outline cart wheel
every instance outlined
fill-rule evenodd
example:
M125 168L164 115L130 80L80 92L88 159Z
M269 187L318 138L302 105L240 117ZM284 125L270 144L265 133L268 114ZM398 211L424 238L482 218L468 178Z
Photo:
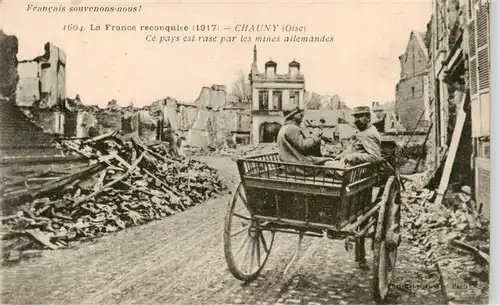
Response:
M393 275L395 268L397 253L397 248L400 242L400 207L401 201L399 185L394 176L390 176L385 186L375 230L374 251L373 284L373 291L375 299L379 303L385 301Z
M235 191L233 197L229 203L225 219L224 240L224 248L226 261L229 269L233 276L242 281L251 281L257 278L264 266L269 256L274 240L275 231L263 230L259 227L259 221L252 218L244 188L240 181Z

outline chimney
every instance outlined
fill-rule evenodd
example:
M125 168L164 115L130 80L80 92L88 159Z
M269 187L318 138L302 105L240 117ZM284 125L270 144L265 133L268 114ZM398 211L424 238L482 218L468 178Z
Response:
M294 59L293 61L289 63L289 73L290 77L296 79L298 76L300 72L300 64Z
M269 77L274 77L274 76L276 73L277 67L277 63L273 61L270 59L265 65L266 76Z

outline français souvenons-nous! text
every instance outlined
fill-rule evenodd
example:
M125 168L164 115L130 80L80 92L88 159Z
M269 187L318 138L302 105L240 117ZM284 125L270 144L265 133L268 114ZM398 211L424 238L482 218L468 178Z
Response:
M101 12L105 13L109 13L118 12L116 13L125 12L140 12L142 7L141 5L133 6L125 6L103 5L55 5L38 5L28 4L25 10L32 12L45 12L49 13L56 12L94 12L98 13Z

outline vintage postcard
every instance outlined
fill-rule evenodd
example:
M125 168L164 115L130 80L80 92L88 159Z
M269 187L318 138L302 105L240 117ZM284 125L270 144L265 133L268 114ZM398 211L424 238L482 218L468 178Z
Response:
M1 304L377 304L485 304L492 302L490 288L490 227L491 201L490 107L492 103L492 0L348 1L135 1L61 0L45 1L5 0L0 2L0 170L2 241Z

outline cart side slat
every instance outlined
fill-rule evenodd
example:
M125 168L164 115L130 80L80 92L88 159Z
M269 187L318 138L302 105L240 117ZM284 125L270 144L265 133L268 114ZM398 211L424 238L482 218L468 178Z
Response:
M306 225L321 223L338 229L353 223L375 204L371 200L371 191L378 181L378 164L363 164L343 169L315 165L281 162L276 153L272 153L242 159L238 159L238 170L249 201L255 206L255 214L267 217L273 217L279 220L286 219L300 222ZM328 169L333 175L326 175Z

